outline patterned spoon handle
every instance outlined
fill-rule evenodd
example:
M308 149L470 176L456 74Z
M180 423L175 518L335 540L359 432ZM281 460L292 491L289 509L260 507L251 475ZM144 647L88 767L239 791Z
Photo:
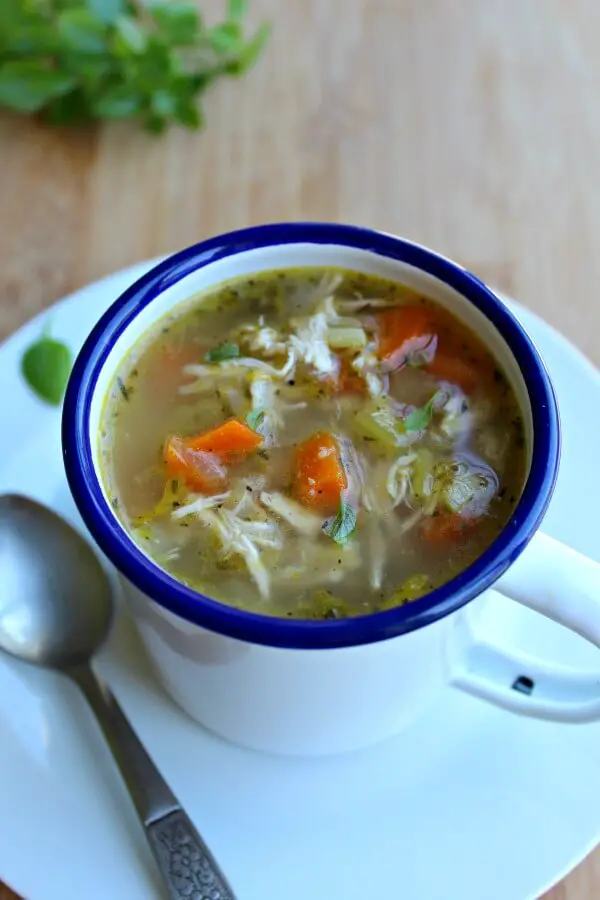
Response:
M237 900L211 853L158 770L132 728L115 698L105 685L99 681L89 665L78 665L64 672L76 682L86 697L97 719L117 763L135 806L165 883L170 900Z

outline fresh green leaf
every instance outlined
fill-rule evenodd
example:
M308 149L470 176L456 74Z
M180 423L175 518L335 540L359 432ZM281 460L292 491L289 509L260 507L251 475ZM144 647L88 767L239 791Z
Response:
M194 44L197 38L200 22L197 8L192 3L180 2L172 2L168 3L153 3L149 8L151 14L158 27L163 38L174 44L183 46Z
M97 19L107 24L112 24L122 15L126 12L126 0L88 0L88 6Z
M3 64L0 69L0 105L4 105L23 112L35 112L51 99L67 92L74 86L75 78L60 72L54 71L37 62L22 60L11 60Z
M175 115L178 107L179 99L176 94L164 89L159 89L153 93L150 103L152 112L156 115L165 118L169 118Z
M62 13L58 19L58 32L64 42L66 48L79 51L83 53L98 54L105 52L107 43L107 30L103 23L97 19L91 11L86 9L71 9Z
M146 34L140 24L133 17L121 15L117 19L115 24L116 30L116 49L122 53L141 54L146 47L147 38Z
M228 0L227 7L227 12L226 14L228 19L237 20L242 19L247 11L247 4L246 0Z
M337 543L341 545L345 545L356 529L357 517L353 508L342 498L340 503L340 507L337 515L323 526L323 531Z
M72 356L68 347L62 342L47 336L43 336L28 348L23 355L21 363L22 373L30 388L42 399L51 405L58 405L62 400L72 365Z
M221 362L236 358L240 356L240 349L238 345L230 342L225 341L205 354L205 360L211 362Z
M203 127L204 123L204 118L202 112L193 101L180 101L177 108L175 116L176 120L181 124L192 129L199 129Z
M438 395L437 391L424 406L416 408L404 419L404 427L407 432L419 431L427 428L433 418L434 404Z
M233 22L225 22L210 29L209 38L212 47L217 53L230 54L236 53L239 49L242 41L242 31L240 23L231 21Z
M240 76L249 71L255 64L262 53L271 31L270 25L265 23L260 26L255 34L239 51L236 58L228 63L226 69L229 74Z
M129 117L139 111L141 107L141 99L139 93L133 92L130 86L122 85L118 85L113 88L108 89L99 100L94 103L94 113L102 118L113 119L120 119Z
M257 431L263 422L266 413L265 409L258 409L250 411L246 417L246 423L253 431Z
M204 124L199 99L219 77L244 73L254 62L262 49L269 30L265 25L248 39L243 29L246 0L227 0L225 20L207 29L194 0L0 0L0 105L28 114L40 113L51 122L64 125L105 119L137 117L149 131L160 132L173 122L196 129Z

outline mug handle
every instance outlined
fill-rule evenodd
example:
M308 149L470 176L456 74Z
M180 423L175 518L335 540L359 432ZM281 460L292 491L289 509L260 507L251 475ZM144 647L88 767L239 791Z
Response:
M528 655L511 652L489 642L475 640L466 618L462 617L451 650L450 683L459 689L512 711L538 718L563 722L582 723L600 720L600 667L597 674L579 674L566 667L542 661ZM559 623L600 648L600 564L542 533L538 532L523 553L497 582L495 594L499 593Z

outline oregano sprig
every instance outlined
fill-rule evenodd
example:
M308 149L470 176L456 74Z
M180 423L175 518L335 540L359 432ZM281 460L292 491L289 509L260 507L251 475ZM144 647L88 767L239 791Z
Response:
M243 75L259 58L269 32L268 24L263 24L248 38L242 25L246 12L246 0L228 0L223 21L208 27L192 0L46 0L37 3L26 0L0 0L0 105L25 114L38 113L55 124L78 124L96 120L138 118L151 132L160 132L174 122L190 128L200 128L204 122L198 99L222 75Z

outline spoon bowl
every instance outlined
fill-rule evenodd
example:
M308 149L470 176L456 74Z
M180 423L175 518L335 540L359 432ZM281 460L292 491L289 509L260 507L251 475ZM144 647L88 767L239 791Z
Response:
M108 636L113 617L113 601L110 579L87 542L64 520L47 508L24 496L9 494L0 497L0 649L29 663L59 670L77 684L89 702L119 767L162 875L168 896L174 900L193 895L212 900L235 900L234 894L208 848L149 756L110 690L97 678L89 664L92 656ZM183 850L191 856L184 885L175 863ZM194 889L202 884L201 895Z
M113 604L110 580L88 543L69 525L51 510L26 497L18 495L0 496L0 648L13 655L34 664L59 669L65 669L87 662L108 636L113 617Z

